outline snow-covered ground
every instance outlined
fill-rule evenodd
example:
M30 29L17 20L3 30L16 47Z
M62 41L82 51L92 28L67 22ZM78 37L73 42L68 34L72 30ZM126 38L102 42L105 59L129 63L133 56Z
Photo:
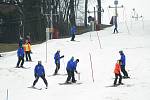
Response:
M62 39L49 40L47 43L47 63L46 60L46 43L35 45L32 46L32 55L33 62L25 62L24 65L26 67L32 67L28 69L18 69L14 68L17 62L17 58L16 51L8 52L5 56L0 58L0 100L6 100L7 96L7 89L8 91L8 100L84 100L82 99L89 100L150 100L150 78L150 41L150 22L145 22L143 28L143 24L139 21L140 22L132 22L132 24L128 24L129 33L125 24L120 25L119 30L122 33L116 34L112 34L113 27L100 31L89 32L82 35L75 36L76 41L74 42L70 41L70 38ZM113 84L114 78L114 74L113 72L115 63L120 57L118 50L123 50L125 54L127 59L127 63L126 68L131 78L132 79L123 79L124 85L116 87L106 87ZM73 56L80 59L80 61L78 64L77 69L80 73L80 80L78 80L78 76L76 74L76 79L83 84L77 85L59 85L58 83L66 82L65 81L67 77L65 68L67 63L67 61ZM42 60L44 66L46 71L46 78L48 81L49 85L48 89L38 90L27 88L31 86L34 80L34 68L38 60ZM58 49L61 51L60 54L65 56L61 61L61 67L59 71L60 75L47 77L50 75L52 75L55 69L54 58L54 54ZM35 87L40 87L44 88L46 86L40 78L38 82ZM90 59L90 53L91 55L93 70L94 81L93 83L92 75ZM97 40L99 35L100 41ZM101 43L101 49L99 44L99 43Z

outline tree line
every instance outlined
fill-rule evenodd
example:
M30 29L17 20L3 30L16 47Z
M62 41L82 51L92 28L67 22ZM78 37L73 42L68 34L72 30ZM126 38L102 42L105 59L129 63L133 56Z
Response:
M27 35L30 35L32 41L45 41L46 39L46 28L49 27L53 26L53 37L51 38L57 38L55 33L59 33L59 37L64 37L68 36L70 32L70 28L72 25L76 25L76 15L79 4L81 0L0 0L0 38L4 38L0 41L4 40L7 41L15 41L20 37L26 38ZM85 0L85 10L84 23L84 27L87 27L87 6L88 0ZM5 10L2 9L5 8ZM98 1L100 0L96 0Z

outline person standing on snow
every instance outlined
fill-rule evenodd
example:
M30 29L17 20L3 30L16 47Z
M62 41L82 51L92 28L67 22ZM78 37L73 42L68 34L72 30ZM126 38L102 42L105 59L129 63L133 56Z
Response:
M113 16L113 18L114 28L115 26L113 34L114 33L115 35L115 32L118 33L117 26L118 28L117 21L117 16Z
M125 70L126 60L125 53L124 55L123 51L119 51L120 57L121 55L120 61L121 59L121 70L124 76L122 77L125 78L130 78L128 75L127 71Z
M71 41L74 41L76 32L77 32L76 26L74 24L71 28L71 34L72 38L71 36Z
M55 75L57 75L58 71L60 68L60 59L64 57L64 55L60 56L60 50L57 50L57 51L54 56L55 64L56 64L56 68L54 74Z
M117 64L116 62L114 72L115 75L114 86L118 85L117 84L116 85L117 81L119 75L119 80L118 84L121 85L119 84L123 84L122 81L122 76L120 70L121 72L121 66L120 68L121 62L121 60L117 60Z
M76 83L75 76L74 77L74 72L78 73L76 69L77 65L77 64L79 61L79 59L76 59L76 61L74 61L74 57L73 57L68 61L66 69L68 76L66 82L66 83L70 83L69 82L72 77L72 83Z
M40 76L43 80L46 86L46 88L48 88L48 84L46 79L45 76L45 72L44 67L41 63L41 61L38 61L38 63L35 67L34 71L35 81L33 83L32 87L34 87L38 81L38 80Z
M20 46L17 51L18 60L16 68L22 67L23 69L24 59L24 48L21 46ZM21 61L21 66L19 66L20 64Z
M24 49L26 57L26 61L32 61L31 58L30 53L31 55L31 46L29 42L27 41L29 40L26 40L24 45Z

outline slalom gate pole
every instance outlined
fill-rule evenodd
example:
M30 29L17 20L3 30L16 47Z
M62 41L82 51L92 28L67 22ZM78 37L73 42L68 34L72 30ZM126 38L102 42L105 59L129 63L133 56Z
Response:
M63 58L64 70L64 74L66 72L65 61L64 63L64 58Z
M142 21L143 31L144 29L144 18L142 16Z
M92 76L93 84L94 82L94 77L93 72L92 61L91 54L89 53L91 65Z
M6 100L8 100L8 90L7 88Z
M99 43L100 50L102 48L101 45L100 39L97 31L96 31Z
M78 80L80 80L80 73L78 73Z

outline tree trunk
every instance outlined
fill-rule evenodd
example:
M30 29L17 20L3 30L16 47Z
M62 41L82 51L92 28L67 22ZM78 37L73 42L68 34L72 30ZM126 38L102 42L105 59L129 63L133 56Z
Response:
M87 26L87 10L88 0L85 0L85 13L84 24L86 28Z
M98 6L98 24L101 24L101 0L97 0Z
M69 5L70 11L70 15L69 15L71 26L74 25L76 25L75 20L75 12L74 7L75 9L74 4L74 0L70 0L70 7Z

